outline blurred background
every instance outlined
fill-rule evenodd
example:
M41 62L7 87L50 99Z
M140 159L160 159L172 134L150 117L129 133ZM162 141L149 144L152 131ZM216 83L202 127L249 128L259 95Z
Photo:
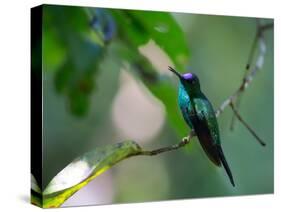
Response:
M96 148L130 139L135 141L148 150L178 143L189 131L180 113L177 103L177 79L167 70L168 66L173 66L181 72L191 71L197 74L201 82L202 90L216 108L237 89L242 80L250 51L256 32L256 19L252 18L184 14L141 11L102 9L45 5L43 11L43 189L56 174L77 157ZM266 143L267 147L261 147L250 133L237 121L233 132L230 129L232 113L228 107L218 119L220 130L222 146L236 182L236 188L232 187L224 170L216 167L208 159L195 137L188 146L179 150L151 157L145 156L134 157L124 160L96 178L66 201L63 206L136 202L191 198L273 193L273 32L268 30L265 34L267 49L264 66L244 94L239 111L243 117ZM269 19L260 19L262 23L273 22Z

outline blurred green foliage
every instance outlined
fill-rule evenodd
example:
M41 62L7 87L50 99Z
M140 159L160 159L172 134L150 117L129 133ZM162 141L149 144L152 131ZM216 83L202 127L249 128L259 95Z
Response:
M161 80L152 64L139 52L138 47L145 44L150 40L154 40L159 47L164 50L174 63L179 70L184 70L189 56L185 35L171 14L163 12L146 12L144 16L141 11L122 10L110 10L87 8L58 6L44 6L43 64L44 70L51 70L55 72L55 83L57 92L65 95L70 109L73 115L83 117L89 112L90 106L90 96L95 88L95 77L100 68L99 65L107 51L108 45L118 44L117 53L122 56L118 60L129 62L136 77L143 81L155 96L159 98L167 108L168 111L173 110L176 97L174 90L174 86L167 80ZM168 113L168 117L171 121L177 131L184 135L186 131L179 113ZM176 37L178 39L170 39Z
M94 33L90 27L90 22L85 10L81 8L71 7L66 7L46 6L44 9L44 19L43 54L43 66L45 70L49 70L53 67L48 67L48 65L53 66L55 71L57 71L55 81L57 92L66 94L69 103L71 112L76 115L81 116L86 114L89 109L89 98L95 86L94 76L98 70L98 65L103 56L104 48L92 39L92 34ZM55 67L57 64L58 68Z

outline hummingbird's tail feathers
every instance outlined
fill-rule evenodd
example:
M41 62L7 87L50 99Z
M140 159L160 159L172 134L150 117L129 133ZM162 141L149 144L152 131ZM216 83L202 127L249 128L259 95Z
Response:
M219 156L223 165L224 168L228 176L233 187L235 187L235 185L233 177L231 171L225 158L221 147L219 146L218 145L218 150Z

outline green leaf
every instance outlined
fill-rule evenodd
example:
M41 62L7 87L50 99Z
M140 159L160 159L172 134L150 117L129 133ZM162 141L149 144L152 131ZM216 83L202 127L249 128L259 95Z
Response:
M125 10L111 10L113 16L117 24L118 38L122 40L135 48L146 43L149 40L150 36L144 27L138 22L132 19L129 15Z
M58 173L51 181L43 192L43 207L45 208L58 207L77 191L89 183L90 181L110 168L115 164L120 161L131 156L136 155L142 151L141 147L136 143L132 141L124 141L126 142L119 143L96 149L83 155L75 160Z
M53 28L60 27L60 33L65 32L73 31L74 32L79 32L82 34L89 32L90 28L89 27L89 18L83 7L68 6L52 5L44 5L43 10L44 29L45 28Z
M40 195L31 191L31 204L38 206L38 207L42 207L42 195Z
M71 112L77 116L81 116L79 117L86 115L89 110L90 100L88 96L85 92L80 91L80 89L74 88L70 90L68 95L69 103L69 107Z
M117 11L119 10L111 10L113 15L117 22L118 26L119 38L135 48L137 51L137 47L146 43L151 39L155 41L166 53L171 59L179 70L184 70L186 65L188 61L189 54L187 46L187 42L184 33L172 15L166 12L139 11L129 10Z
M31 176L31 203L40 207L42 206L42 193L40 188L34 176L33 175L32 173Z
M66 50L65 46L61 43L58 36L55 31L51 28L47 27L43 29L42 48L42 52L43 56L42 58L43 66L43 70L46 71L56 71L58 67L62 64L65 59L66 55Z

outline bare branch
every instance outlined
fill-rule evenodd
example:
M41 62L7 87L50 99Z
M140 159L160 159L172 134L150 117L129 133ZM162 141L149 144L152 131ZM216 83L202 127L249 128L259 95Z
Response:
M187 137L183 138L182 141L177 144L176 144L169 146L157 149L150 151L143 151L137 155L147 155L151 156L156 155L161 153L170 151L179 149L180 148L188 144L192 138L193 137L195 136L195 132L192 130Z
M269 29L273 29L273 23L266 24L262 26L258 18L257 20L257 28L253 44L252 45L251 49L246 66L246 70L243 79L243 83L241 84L246 84L247 82L247 78L252 78L254 74L262 68L266 51L266 45L264 39L264 32ZM243 93L241 92L234 102L234 104L238 111L241 101L242 95ZM235 114L233 114L230 126L231 131L232 130L234 129L235 119ZM254 56L258 46L258 55L256 58L254 66L253 65Z
M243 78L243 82L248 74L253 62L254 57L256 48L257 48L258 36L259 32L258 31L260 22L258 21L255 23L257 24L256 27L257 28L256 31L254 40L252 44L248 59L247 63L246 64L245 70ZM238 97L235 103L236 103L236 108L239 109L243 93L241 93ZM235 121L235 119L236 121L234 113L231 120L230 129L232 132L234 129Z
M245 121L235 108L236 107L232 104L234 103L231 103L230 106L232 109L235 115L238 119L250 132L257 140L262 146L265 146L266 144L255 132Z
M273 23L268 23L270 24L266 24L262 26L258 29L261 29L259 30L263 32L269 29L272 29L273 27Z

